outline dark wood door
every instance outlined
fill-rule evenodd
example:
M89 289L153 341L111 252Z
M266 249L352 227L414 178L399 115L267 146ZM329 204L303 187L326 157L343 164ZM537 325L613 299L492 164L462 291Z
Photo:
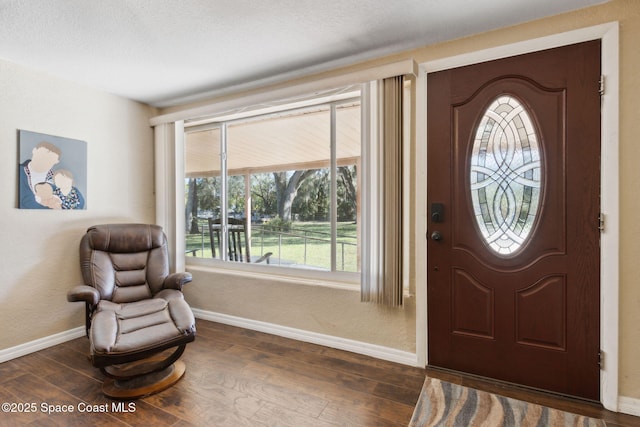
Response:
M599 294L600 94L600 41L595 41L428 74L428 184L428 365L446 368L599 401Z

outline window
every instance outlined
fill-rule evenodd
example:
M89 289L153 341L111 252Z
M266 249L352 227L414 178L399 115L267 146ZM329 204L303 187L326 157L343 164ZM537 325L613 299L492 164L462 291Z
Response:
M540 191L543 172L537 134L533 122L524 105L510 95L501 95L487 108L478 125L474 142L470 165L470 191L477 225L485 241L494 252L501 255L510 255L516 253L526 241L532 229L540 209Z
M310 102L303 106L283 105L268 113L222 118L203 124L185 124L185 247L189 256L227 262L259 263L263 265L322 271L358 273L360 269L360 214L361 104L359 92L352 92L337 99Z
M170 257L174 268L183 268L186 263L204 268L208 265L248 272L273 273L274 277L291 276L306 283L351 286L359 282L362 300L394 306L402 304L402 287L410 285L408 274L412 261L403 255L414 242L409 224L413 208L412 189L405 180L414 164L411 131L415 119L410 119L415 96L411 82L418 69L414 60L403 60L375 67L226 98L219 98L215 102L167 112L150 120L154 128L155 162L156 222L166 230ZM278 215L278 207L291 213L290 220ZM245 141L241 138L243 130L255 129ZM295 225L313 223L314 227L296 230ZM312 116L322 118L314 128L310 120ZM285 251L296 247L293 258ZM292 181L299 183L298 188L287 186ZM248 235L249 243L240 241Z

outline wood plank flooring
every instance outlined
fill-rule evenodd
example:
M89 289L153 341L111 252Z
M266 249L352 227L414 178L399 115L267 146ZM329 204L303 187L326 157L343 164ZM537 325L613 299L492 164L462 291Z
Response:
M530 392L484 380L432 369L418 369L338 350L202 320L197 320L198 334L195 342L188 345L182 358L187 366L186 376L173 387L158 394L132 402L114 402L104 397L101 392L102 374L87 361L88 340L84 337L0 364L0 402L21 404L22 413L0 412L0 426L30 425L57 426L241 426L407 426L426 375L579 413L604 418L613 426L640 426L637 418L608 412L596 405Z
M83 337L0 365L0 402L37 403L36 413L10 414L0 413L0 425L72 425L240 426L406 426L410 419L424 379L425 371L350 353L234 327L197 320L198 335L195 342L188 345L182 359L187 365L186 375L175 386L159 394L135 401L135 412L117 412L110 406L112 401L101 394L102 374L87 361L88 340ZM109 413L56 413L49 415L41 411L41 402L53 405L70 405L75 409L87 403L91 405L107 405Z

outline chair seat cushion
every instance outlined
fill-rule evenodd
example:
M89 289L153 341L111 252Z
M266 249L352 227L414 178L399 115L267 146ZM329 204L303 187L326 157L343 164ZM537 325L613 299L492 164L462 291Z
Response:
M109 359L115 358L126 360L128 355L135 356L192 341L195 335L195 320L191 310L179 291L171 292L163 292L160 297L128 303L115 303L104 300L100 301L92 319L90 334L92 360L96 366L112 363Z

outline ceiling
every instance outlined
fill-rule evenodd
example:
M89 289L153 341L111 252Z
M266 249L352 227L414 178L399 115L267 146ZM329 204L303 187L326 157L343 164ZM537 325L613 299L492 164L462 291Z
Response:
M39 1L0 0L0 58L76 82L159 107L175 105L244 88L254 87L394 53L540 18L601 3L609 0L273 0L46 0Z

